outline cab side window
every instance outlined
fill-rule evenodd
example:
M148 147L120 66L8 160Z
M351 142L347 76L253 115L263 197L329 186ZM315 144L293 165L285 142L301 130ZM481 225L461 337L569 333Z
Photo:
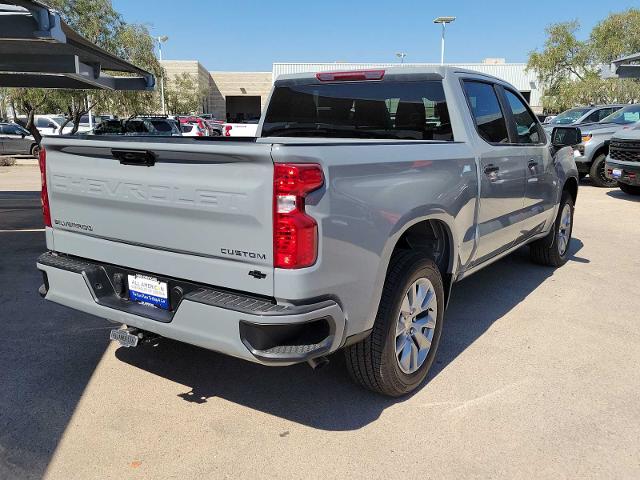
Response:
M517 95L509 90L505 89L505 95L516 125L517 137L516 143L521 144L537 144L542 143L542 136L539 125L535 118L528 108Z
M597 122L606 116L605 114L603 117L603 112L607 110L605 109L600 109L602 110L597 110L589 115L585 120L584 122L587 123L593 122Z
M505 119L494 86L488 83L473 81L464 81L464 86L469 105L479 134L483 139L490 143L509 143L509 137Z
M599 116L597 120L594 121L599 121L603 119L616 111L618 109L610 108L604 108L606 109L601 109L599 112Z

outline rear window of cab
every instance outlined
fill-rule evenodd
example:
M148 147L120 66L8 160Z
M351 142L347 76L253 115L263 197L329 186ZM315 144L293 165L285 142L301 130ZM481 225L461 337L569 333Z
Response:
M383 139L453 141L453 134L442 81L423 81L373 81L277 86L274 91L266 114L262 132L263 137L284 137L359 138Z

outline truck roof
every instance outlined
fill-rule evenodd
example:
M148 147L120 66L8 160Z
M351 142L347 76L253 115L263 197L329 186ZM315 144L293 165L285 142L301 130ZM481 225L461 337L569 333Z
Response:
M508 82L488 74L468 69L452 66L423 66L419 67L411 66L399 66L397 67L366 68L358 69L342 70L338 69L329 71L286 74L278 76L275 82L275 86L287 84L320 82L317 77L320 74L343 73L374 72L384 72L383 77L376 80L398 80L404 77L421 77L425 79L441 79L450 74L456 74L460 73L483 77L505 84L510 85Z

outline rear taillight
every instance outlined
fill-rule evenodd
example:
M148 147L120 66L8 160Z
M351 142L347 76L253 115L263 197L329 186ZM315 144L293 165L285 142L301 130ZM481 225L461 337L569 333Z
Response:
M43 148L41 148L39 154L39 164L41 176L41 200L43 216L44 225L48 227L52 227L49 202L48 195L46 175L46 150Z
M321 187L324 182L323 172L320 166L316 164L275 164L274 177L274 266L278 268L291 269L308 267L314 264L317 257L318 242L317 221L305 213L305 198L307 194Z
M233 127L231 125L228 125L224 126L224 136L228 136L227 137L231 136L230 131L231 131Z

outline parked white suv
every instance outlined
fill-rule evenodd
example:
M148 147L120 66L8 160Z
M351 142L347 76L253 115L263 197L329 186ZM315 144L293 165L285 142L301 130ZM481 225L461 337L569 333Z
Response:
M61 135L60 129L66 120L62 115L37 115L35 118L35 125L41 135ZM68 123L64 129L64 133L70 133L72 129L72 124Z

